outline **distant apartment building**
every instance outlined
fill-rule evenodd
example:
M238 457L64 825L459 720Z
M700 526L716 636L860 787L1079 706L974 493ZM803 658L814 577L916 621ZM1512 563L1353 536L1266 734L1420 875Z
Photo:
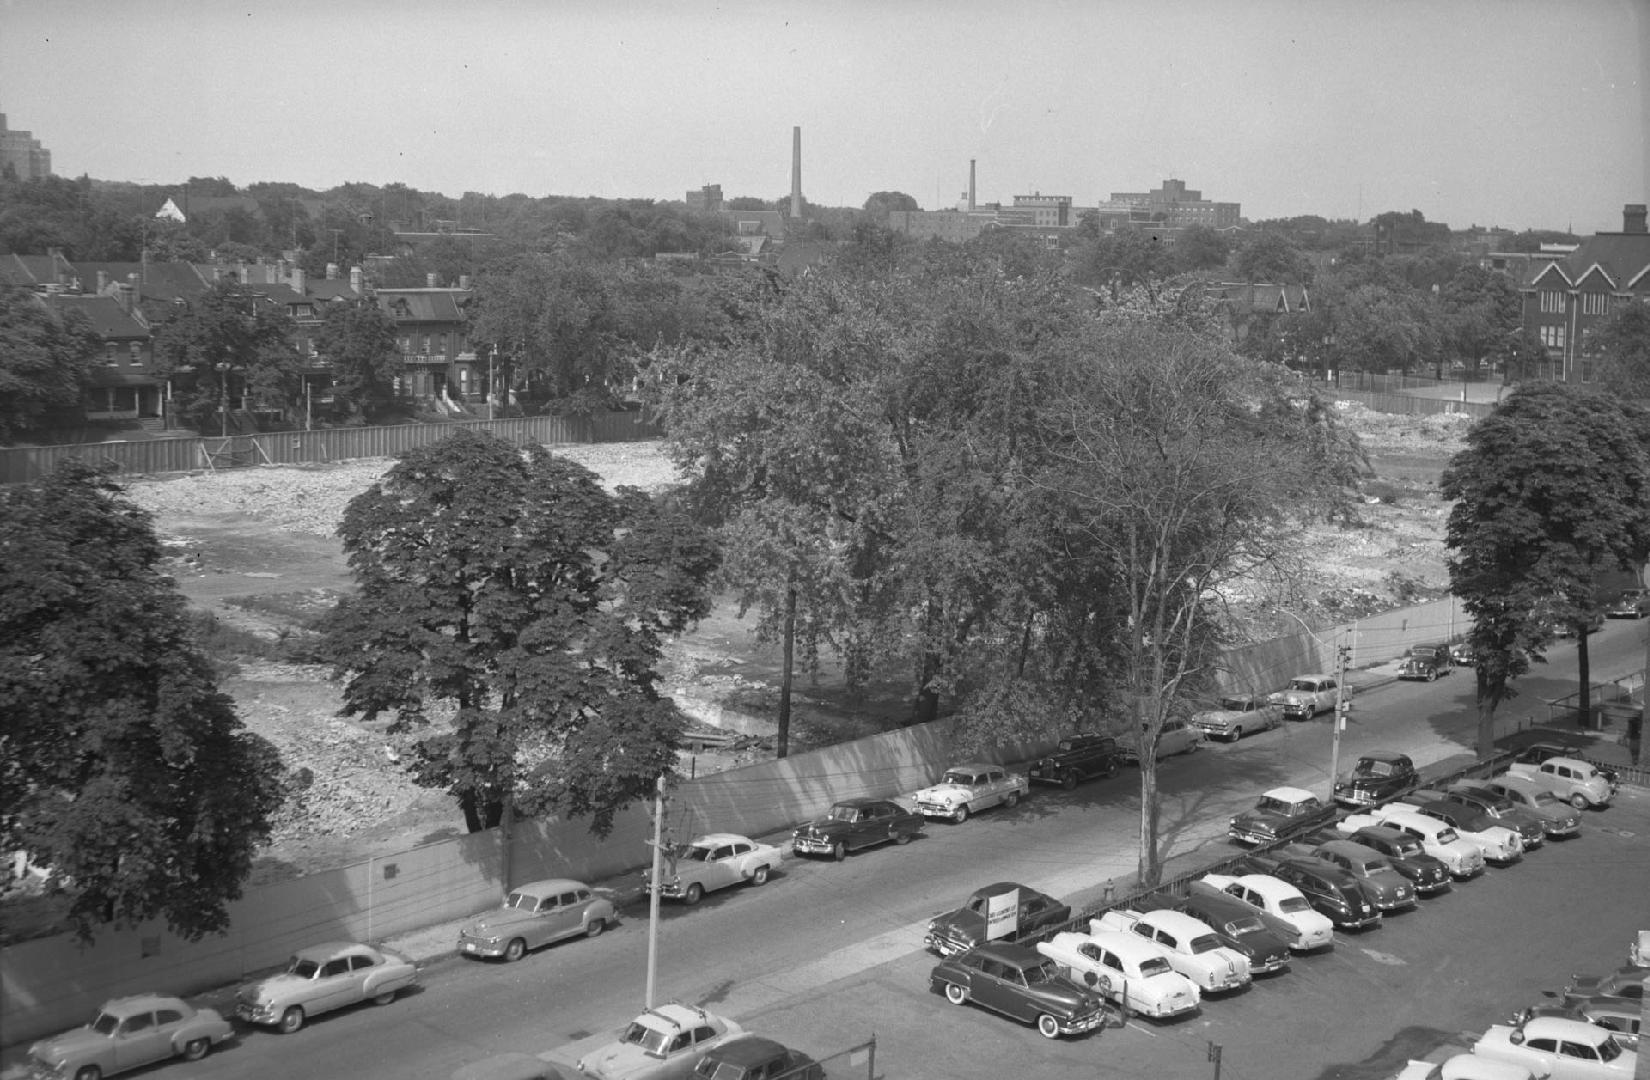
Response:
M0 174L8 170L20 180L44 179L52 175L51 152L43 147L30 131L12 130L8 128L5 114L0 112Z
M1076 222L1072 212L1072 197L1067 195L1044 195L1039 192L1031 195L1014 195L1013 210L1024 213L1029 212L1029 219L1025 223L1037 228L1061 228L1074 226Z
M988 204L976 210L948 209L932 211L893 211L889 213L887 225L890 230L907 235L916 240L939 239L961 244L975 237L985 230L998 224L998 205Z
M721 210L724 200L721 184L707 184L697 191L688 191L685 195L685 201L688 209L697 211L716 212Z
M1115 207L1126 207L1135 212L1143 212L1152 219L1173 227L1200 225L1218 229L1235 227L1239 224L1240 204L1233 202L1217 202L1203 199L1201 190L1187 189L1183 180L1165 179L1159 188L1141 193L1111 192L1109 202Z
M1589 337L1618 304L1650 299L1650 229L1647 225L1646 204L1628 204L1624 207L1622 231L1594 234L1565 257L1542 264L1531 264L1531 277L1522 285L1524 326L1539 339L1554 362L1557 374L1565 381L1588 382L1592 380L1592 360Z

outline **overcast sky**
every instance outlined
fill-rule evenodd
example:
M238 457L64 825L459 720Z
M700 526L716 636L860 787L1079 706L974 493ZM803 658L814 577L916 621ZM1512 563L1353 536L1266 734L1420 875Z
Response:
M1079 206L1177 177L1209 199L1239 202L1250 220L1309 213L1365 219L1383 210L1415 210L1451 225L1620 230L1623 203L1646 201L1650 0L839 0L812 3L678 0L126 0L0 0L0 111L50 149L58 175L173 184L193 175L327 187L351 180L439 191L681 199L686 190L718 182L727 196L788 194L792 125L802 127L804 193L817 204L858 207L873 190L904 190L927 209L956 203L977 158L979 200L1009 202L1016 193L1070 194Z

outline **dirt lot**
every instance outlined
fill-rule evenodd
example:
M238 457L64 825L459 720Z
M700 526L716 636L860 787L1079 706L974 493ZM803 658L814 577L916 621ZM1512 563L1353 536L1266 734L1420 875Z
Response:
M334 532L346 501L383 473L387 459L309 468L269 468L132 482L128 495L156 515L157 528L174 554L174 573L188 600L226 622L277 642L351 584ZM248 726L276 743L303 789L286 810L255 880L318 870L455 834L462 822L444 795L412 785L396 763L402 751L379 725L338 718L339 695L322 668L254 660L225 682ZM1348 617L1440 594L1447 581L1442 540L1446 508L1436 493L1435 474L1459 447L1468 422L1460 416L1402 417L1371 413L1354 404L1346 410L1375 460L1377 479L1368 484L1359 526L1317 525L1308 531L1310 578L1286 601L1291 611L1308 619ZM669 651L666 687L696 720L752 736L770 735L778 684L776 651L753 643L749 623L726 605ZM792 747L802 748L879 731L906 709L897 684L849 700L836 669L827 666L816 680L799 683ZM650 488L674 482L674 474L655 443L557 448L600 474L606 483ZM683 759L684 772L728 767L764 753L759 742ZM1257 624L1293 628L1293 620L1276 612L1276 597L1255 596L1248 606Z

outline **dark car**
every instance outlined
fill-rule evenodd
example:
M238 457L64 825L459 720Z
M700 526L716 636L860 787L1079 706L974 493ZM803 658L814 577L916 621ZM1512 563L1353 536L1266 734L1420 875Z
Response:
M1299 890L1313 908L1327 917L1338 927L1345 929L1379 926L1382 915L1357 877L1322 860L1309 856L1285 855L1281 857L1250 856L1241 862L1247 864L1245 872L1265 874L1278 878Z
M1399 679L1416 679L1432 681L1440 676L1449 674L1453 667L1450 647L1445 642L1410 646L1401 662L1398 675Z
M1049 1039L1097 1030L1114 1018L1113 1010L1098 992L1085 988L1061 973L1056 963L1031 949L1016 945L986 944L942 960L931 972L931 988L944 994L952 1004L960 1006L971 1001L1022 1022L1035 1024L1040 1034Z
M1508 828L1513 828L1520 834L1525 850L1542 846L1546 836L1546 824L1540 817L1519 807L1512 799L1477 782L1463 781L1449 785L1443 792L1446 799L1481 811Z
M1079 782L1097 777L1110 778L1117 774L1123 761L1123 755L1114 736L1082 734L1063 738L1055 751L1032 764L1027 772L1031 783L1059 784L1069 791Z
M1606 976L1586 976L1574 975L1563 992L1566 1002L1585 998L1590 1000L1613 999L1642 1007L1646 996L1646 980L1650 975L1650 970L1636 965L1620 967Z
M1267 916L1246 903L1205 882L1190 882L1186 896L1162 891L1135 899L1134 904L1141 911L1165 909L1178 911L1198 919L1209 926L1221 940L1221 944L1242 953L1249 961L1251 973L1258 975L1284 970L1288 964L1290 953L1289 943L1295 939L1296 931L1281 920L1276 920L1277 928L1268 925Z
M1278 787L1270 790L1260 797L1253 808L1233 817L1229 822L1228 836L1238 842L1258 845L1302 834L1330 824L1336 816L1336 807L1323 803L1316 795L1304 789L1292 787Z
M1393 868L1411 881L1418 893L1426 895L1448 891L1451 887L1451 879L1448 868L1440 859L1426 853L1418 839L1401 830L1387 826L1367 826L1356 830L1346 838L1370 848L1386 856Z
M1335 783L1335 802L1352 807L1366 806L1381 802L1396 796L1415 784L1418 779L1412 760L1405 754L1389 751L1373 751L1361 756L1347 779Z
M836 802L827 814L796 829L792 837L793 851L798 855L829 855L840 861L848 852L889 842L906 844L919 833L926 821L923 817L891 801L866 798L857 798Z
M1415 906L1418 898L1412 883L1394 867L1384 854L1353 841L1342 839L1321 844L1313 850L1313 855L1359 878L1368 896L1383 913Z
M1442 791L1431 789L1417 789L1404 801L1421 812L1452 827L1462 838L1480 849L1486 861L1498 866L1510 866L1522 860L1523 840L1517 830L1474 807L1447 799Z
M824 1080L825 1073L822 1067L808 1055L788 1048L771 1039L755 1035L742 1035L717 1047L700 1059L691 1075L698 1080Z
M1455 642L1450 647L1450 655L1451 661L1455 666L1466 667L1474 667L1478 664L1476 651L1470 643L1465 641Z
M944 956L964 951L987 941L987 914L997 908L1013 893L1018 897L1014 935L1025 935L1068 922L1071 917L1071 907L1035 890L1012 882L999 882L976 891L962 907L933 917L929 922L924 946Z
M1639 619L1650 613L1650 590L1642 589L1631 589L1623 592L1606 608L1605 615L1610 618L1624 618Z

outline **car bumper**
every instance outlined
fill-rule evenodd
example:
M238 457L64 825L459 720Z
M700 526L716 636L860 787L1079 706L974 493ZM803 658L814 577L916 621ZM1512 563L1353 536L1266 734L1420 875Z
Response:
M1332 931L1318 931L1308 935L1302 935L1289 947L1296 952L1313 952L1331 946L1333 942L1333 935Z
M1269 974L1287 968L1289 961L1289 955L1285 954L1281 956L1262 959L1261 958L1250 957L1250 969L1251 975Z
M1374 901L1376 907L1382 913L1415 907L1417 903L1417 897L1414 892L1408 892L1404 894L1391 897L1384 897Z
M1127 999L1128 1008L1138 1014L1154 1018L1169 1018L1195 1012L1199 1009L1200 1002L1188 995L1178 994L1173 999L1165 1001L1142 1001L1132 997Z
M1212 976L1203 987L1204 993L1220 993L1234 991L1247 986L1252 982L1252 976L1251 971L1233 971Z
M804 837L795 837L792 842L793 851L799 855L815 855L832 853L836 842L828 839Z
M963 941L940 935L930 933L925 935L924 942L925 947L943 957L954 955L968 950L975 943Z
M234 1015L244 1022L257 1025L272 1025L278 1021L281 1010L274 1006L266 1006L260 1007L245 1003L237 1003L234 1010Z
M1339 805L1356 808L1372 806L1377 802L1376 796L1370 792L1359 790L1337 790L1334 794L1334 801Z
M1281 710L1282 717L1287 720L1306 720L1311 718L1313 714L1313 710L1309 707L1294 707L1286 705Z
M1104 1025L1108 1017L1108 1010L1101 1009L1094 1012L1066 1019L1056 1018L1058 1032L1063 1035L1071 1035L1084 1033L1098 1029Z
M1232 737L1234 733L1233 729L1222 725L1204 724L1191 725L1206 737L1213 738L1227 739Z
M917 803L915 808L918 813L925 817L931 817L951 819L957 816L957 807L943 804L923 803Z
M1413 882L1416 893L1423 896L1428 896L1446 891L1452 887L1450 877L1447 872L1442 877L1436 880L1420 881Z
M1234 826L1228 829L1229 838L1238 842L1253 845L1258 845L1273 842L1279 838L1269 833L1262 833Z
M492 957L500 957L504 955L506 947L506 943L502 940L495 942L489 940L460 936L458 950L462 955Z
M1579 819L1570 821L1552 822L1544 826L1545 836L1550 839L1567 838L1579 835L1581 831L1581 825Z
M1453 879L1459 881L1469 880L1483 874L1486 869L1486 863L1480 858L1462 865L1459 869L1451 869L1450 873Z
M1380 911L1377 910L1366 915L1357 915L1336 913L1330 917L1337 927L1343 929L1358 929L1379 924L1382 917Z

